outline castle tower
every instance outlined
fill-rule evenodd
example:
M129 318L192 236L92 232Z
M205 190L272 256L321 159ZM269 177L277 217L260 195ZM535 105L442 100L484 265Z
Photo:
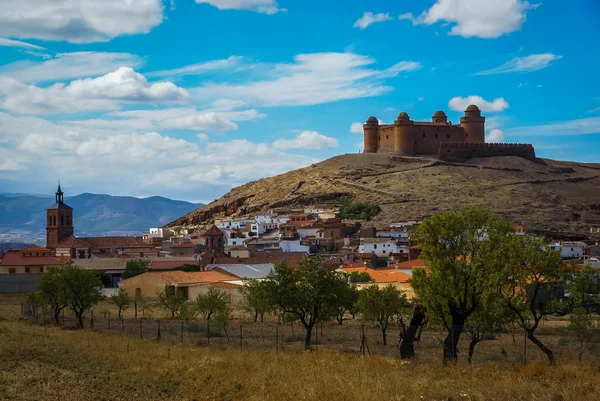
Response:
M401 112L398 116L397 120L394 123L394 150L395 154L409 156L414 155L413 123L406 112Z
M485 117L482 118L480 110L476 105L470 105L466 108L464 117L460 117L460 125L466 133L465 142L470 143L485 143Z
M379 123L376 117L371 116L363 126L364 132L364 148L363 153L376 153L378 149L378 129Z
M64 196L59 183L57 191L55 194L55 203L51 206L47 208L47 216L46 220L47 224L46 231L46 247L50 249L55 249L57 243L68 237L73 236L74 232L73 223L73 210L71 207L64 203Z
M205 232L202 236L204 239L205 251L214 251L218 253L224 253L224 233L217 227L214 224L209 230Z
M432 117L432 122L439 123L447 123L447 117L444 111L439 110L437 111L436 111Z

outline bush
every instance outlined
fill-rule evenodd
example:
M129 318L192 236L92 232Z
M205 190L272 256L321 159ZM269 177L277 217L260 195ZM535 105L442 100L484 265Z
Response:
M351 202L347 202L341 207L337 217L344 219L357 219L369 221L370 219L374 217L381 212L381 207L377 204L371 203Z

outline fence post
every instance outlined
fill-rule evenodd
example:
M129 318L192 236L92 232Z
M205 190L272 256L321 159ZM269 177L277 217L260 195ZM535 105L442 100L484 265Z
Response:
M243 349L243 331L241 323L240 326L240 349Z
M523 352L523 364L524 366L527 362L527 333L525 330L524 335Z
M65 321L65 310L63 307L62 312L62 324L64 327Z
M139 319L139 323L140 337L142 340L143 336L143 319Z
M318 351L318 324L317 327L315 329L315 351Z
M92 310L90 311L91 315L90 326L93 330L94 326L94 310Z
M276 329L276 353L279 353L279 327L277 324Z
M207 343L209 346L210 342L210 320L207 320Z
M122 316L121 320L122 332L124 332L124 316Z
M111 321L110 316L110 312L108 312L108 324L107 322L108 326L108 330L109 332L111 328L110 325L110 319Z
M184 327L184 323L182 319L181 324L180 339L180 343L183 344L183 339Z
M161 337L161 332L160 319L158 319L157 322L157 341L160 341Z

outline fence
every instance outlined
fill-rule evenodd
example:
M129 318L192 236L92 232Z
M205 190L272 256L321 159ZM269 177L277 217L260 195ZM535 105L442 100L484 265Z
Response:
M25 293L37 291L37 286L42 274L0 274L0 294L6 294Z
M198 319L187 322L178 319L130 318L119 319L114 313L101 313L95 312L87 313L83 327L115 334L163 342L171 344L181 344L205 347L253 349L269 352L304 352L306 330L299 322L289 323L279 323L272 321L262 323L243 320L233 320L226 324ZM314 326L310 343L313 350L318 351L325 350L357 355L376 355L399 358L400 326L391 323L386 332L387 341L384 345L381 328L355 320L349 320L340 325L335 322L318 323ZM474 361L491 360L499 362L524 363L527 359L543 361L545 356L524 339L522 330L515 330L502 335L494 341L484 341L477 345L477 350ZM445 331L426 327L419 341L415 342L416 355L417 359L439 363L442 356L443 342L446 335ZM560 338L543 338L548 345L554 348L557 358L571 355L573 351L560 346ZM47 324L52 323L54 318L35 313L25 303L21 310L34 321ZM60 324L64 326L75 326L74 316L63 312L60 316ZM469 338L464 332L460 344L461 358L466 360Z

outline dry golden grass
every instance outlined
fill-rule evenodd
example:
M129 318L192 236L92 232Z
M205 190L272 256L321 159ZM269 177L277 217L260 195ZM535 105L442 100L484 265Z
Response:
M363 358L328 352L275 354L256 351L180 346L92 331L71 331L58 328L37 326L29 323L2 321L0 325L0 399L5 400L243 400L538 400L597 400L600 389L598 369L572 364L553 367L535 364L525 366L487 363L472 368L462 364L444 368L437 364L405 363L397 360L378 357Z

